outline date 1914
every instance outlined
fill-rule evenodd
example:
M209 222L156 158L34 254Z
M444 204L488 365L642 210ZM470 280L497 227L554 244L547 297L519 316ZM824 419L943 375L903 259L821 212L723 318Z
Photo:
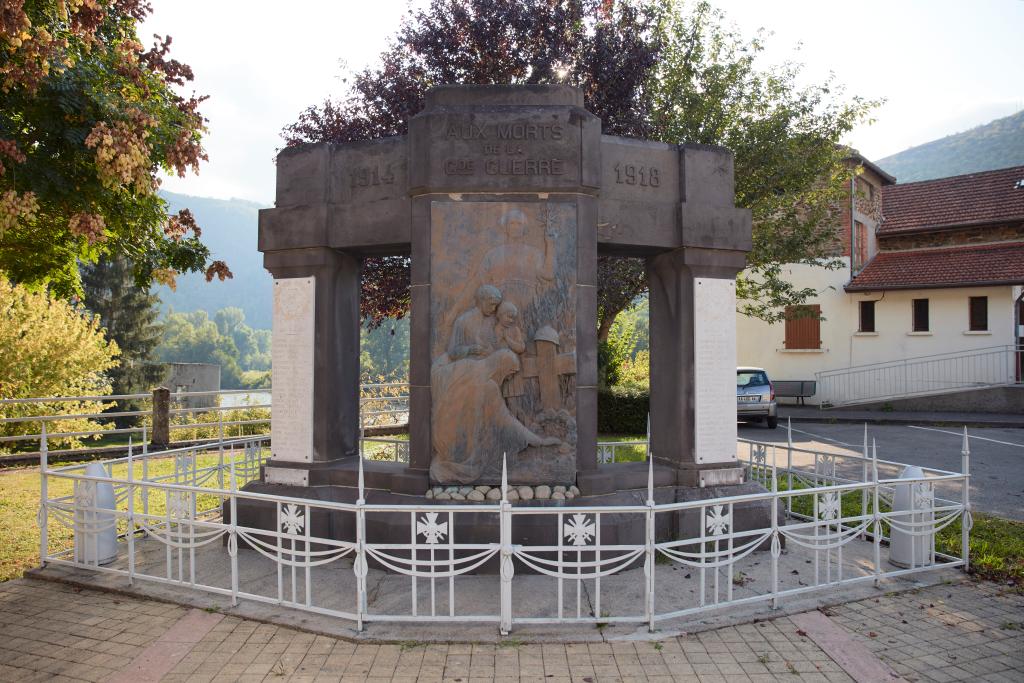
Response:
M635 185L646 187L660 187L660 176L659 169L631 164L616 163L614 169L616 176L616 183L620 184Z
M351 186L353 189L374 186L394 184L395 180L395 175L389 164L383 170L377 167L373 167L369 168L365 167L355 169L350 172Z

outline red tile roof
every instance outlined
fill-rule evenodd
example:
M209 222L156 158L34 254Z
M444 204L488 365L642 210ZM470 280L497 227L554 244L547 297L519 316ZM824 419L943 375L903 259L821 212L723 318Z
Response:
M846 291L875 291L887 289L916 289L960 287L1003 284L1024 284L1024 242L1009 242L980 246L961 246L907 251L879 252L846 287Z
M883 221L877 231L880 236L923 230L1024 220L1024 165L1010 168L918 182L885 186L882 190Z

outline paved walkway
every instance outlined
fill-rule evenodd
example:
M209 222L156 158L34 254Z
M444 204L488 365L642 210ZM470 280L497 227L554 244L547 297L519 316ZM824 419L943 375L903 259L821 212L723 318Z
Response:
M463 644L426 645L415 642L382 645L353 642L206 611L38 580L24 579L0 584L0 680L175 681L492 681L598 682L631 680L733 682L746 681L1024 681L1024 595L991 584L957 583L864 600L829 609L652 642L615 641L581 644L529 645L510 639L499 645Z

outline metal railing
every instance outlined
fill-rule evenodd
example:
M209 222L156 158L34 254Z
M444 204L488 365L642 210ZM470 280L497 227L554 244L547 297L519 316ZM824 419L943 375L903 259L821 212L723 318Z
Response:
M1016 345L1001 345L965 351L923 356L820 372L816 373L817 392L823 407L845 405L952 392L967 389L1009 385L1021 382L1020 367L1020 355L1024 348Z
M234 390L175 392L169 394L169 401L163 402L155 398L157 392L114 395L42 397L0 400L0 431L6 426L17 433L5 435L0 432L0 460L37 458L40 452L24 450L24 444L39 444L44 424L52 447L54 441L68 446L61 456L87 457L114 448L124 449L128 438L148 440L155 436L152 425L163 423L169 427L163 444L219 441L236 436L270 434L271 389L238 389ZM376 429L401 428L407 423L409 410L408 385L403 383L380 383L361 385L360 412L361 434L372 433ZM119 435L124 441L119 445L110 444L91 446L88 442ZM131 426L117 427L114 421L119 418L130 418L135 421ZM393 459L402 457L399 446L392 445ZM127 404L138 409L110 410Z
M357 501L344 503L259 493L241 488L268 453L262 441L253 438L160 454L133 455L103 463L102 477L80 465L48 467L44 440L41 472L40 553L43 564L76 567L123 577L128 583L148 581L225 596L234 605L242 601L262 602L348 620L361 631L368 622L491 622L505 635L522 624L643 623L653 630L658 623L740 605L767 603L775 607L791 596L940 569L967 566L970 528L969 449L965 430L961 473L923 467L920 476L900 476L901 465L878 459L877 452L844 455L748 441L738 443L739 458L751 479L764 483L766 491L684 502L655 487L651 462L644 504L605 506L571 500L543 506L509 502L504 465L500 501L479 503L368 504L360 462ZM936 551L934 534L959 520L962 524L961 556ZM407 539L384 539L366 531L403 516L409 521ZM240 508L270 507L269 529L240 523ZM913 543L907 567L889 565L899 537ZM761 520L739 524L737 514L753 505L767 510ZM109 558L102 557L98 537L116 530L117 542ZM610 525L633 519L636 537L608 533ZM513 531L526 523L535 542L513 543ZM388 574L406 579L388 582L388 591L370 591ZM114 489L106 504L102 502L104 486ZM479 573L489 563L495 574Z

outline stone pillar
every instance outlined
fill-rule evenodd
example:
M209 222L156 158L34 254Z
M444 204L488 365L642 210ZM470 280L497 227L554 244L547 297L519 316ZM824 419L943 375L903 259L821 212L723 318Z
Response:
M577 470L585 475L597 471L597 252L597 201L595 197L580 196L577 201L578 229L577 235L576 334L577 376L576 380Z
M700 145L682 145L679 149L680 215L680 247L649 258L651 375L651 446L655 459L677 467L679 484L689 486L739 483L741 472L735 465L735 275L745 267L745 255L751 249L750 212L734 207L733 157L725 148Z
M414 228L411 233L410 304L410 368L409 372L410 394L409 434L410 470L425 476L429 469L432 451L431 430L431 392L430 379L431 355L431 298L430 275L431 224L430 215L432 196L414 197L411 214Z
M308 446L280 456L275 452L276 459L317 464L357 455L359 434L360 264L357 256L329 248L316 247L312 248L266 252L264 265L277 279L296 278L312 278L312 291L314 300L311 405L311 414L291 415L286 412L290 407L279 403L277 386L272 414L273 421L294 419L311 425L312 437Z
M734 386L735 364L735 275L743 266L743 252L689 248L682 248L650 258L647 265L650 291L650 378L651 448L655 459L682 470L680 484L697 486L700 482L694 471L734 466L735 462L735 401ZM723 450L722 443L728 443L730 448ZM729 405L725 410L723 395Z

